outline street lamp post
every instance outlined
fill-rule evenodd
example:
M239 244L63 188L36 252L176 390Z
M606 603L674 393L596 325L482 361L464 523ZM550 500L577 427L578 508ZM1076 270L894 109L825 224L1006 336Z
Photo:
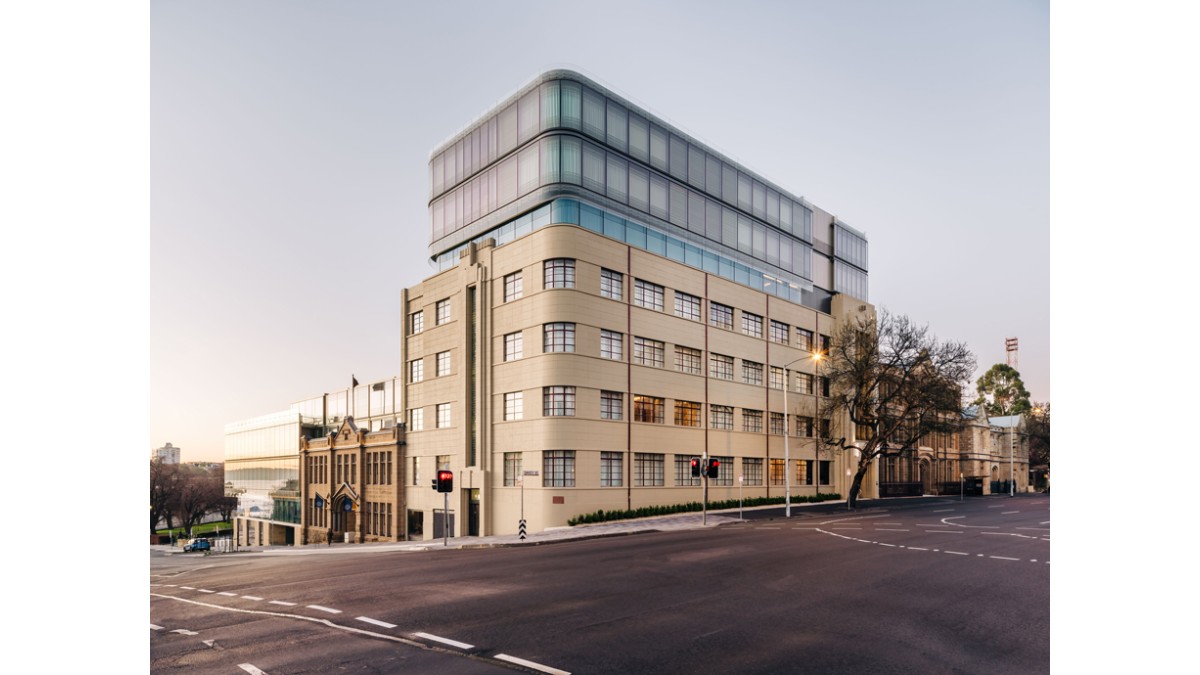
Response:
M818 365L822 356L820 352L813 352L808 355L794 360L784 366L783 400L784 412L784 436L785 464L784 468L785 478L785 517L791 518L790 481L790 448L789 441L790 431L788 421L789 407L788 409L787 393L790 386L790 378L788 369L794 364L812 358ZM816 396L820 396L819 383L814 383L814 391ZM818 413L817 428L818 442L819 444L819 415ZM816 405L819 414L819 397Z

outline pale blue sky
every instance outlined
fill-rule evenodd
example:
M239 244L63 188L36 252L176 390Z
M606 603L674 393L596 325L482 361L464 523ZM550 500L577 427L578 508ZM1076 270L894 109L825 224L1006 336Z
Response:
M222 460L224 423L282 409L295 400L347 386L352 372L363 382L399 374L399 291L427 277L428 152L540 72L555 67L571 67L599 81L869 235L871 302L929 325L939 337L968 342L983 368L1004 360L1004 338L1020 338L1020 369L1035 400L1050 400L1049 191L1049 14L1046 2L748 2L568 3L230 2L157 1L151 7L150 436L153 447L172 441L188 460Z

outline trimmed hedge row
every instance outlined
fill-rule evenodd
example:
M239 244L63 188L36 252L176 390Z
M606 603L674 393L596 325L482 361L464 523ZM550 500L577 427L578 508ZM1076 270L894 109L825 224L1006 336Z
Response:
M698 501L681 504L648 506L630 510L602 510L573 517L567 521L568 526L673 514L677 513L703 511L703 504ZM757 497L740 500L734 499L710 502L709 510L717 510L737 508L739 504L746 507L784 504L785 496L777 497ZM831 501L843 499L838 493L827 494L819 493L814 496L792 496L791 501L795 503Z

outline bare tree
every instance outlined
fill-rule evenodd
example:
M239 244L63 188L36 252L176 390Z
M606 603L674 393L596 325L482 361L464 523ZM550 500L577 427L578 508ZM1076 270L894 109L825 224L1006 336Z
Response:
M154 533L160 521L165 521L168 529L172 528L175 506L177 500L184 481L184 476L178 464L168 464L158 460L151 460L150 465L150 532Z
M1050 463L1050 402L1034 402L1027 421L1027 433L1029 440L1029 461L1031 467L1041 465L1049 467Z
M224 497L224 485L222 477L214 472L196 467L184 466L180 469L185 473L186 478L179 493L175 511L189 535L194 527L207 515L219 507Z
M963 388L976 368L975 357L964 343L940 341L928 331L928 327L914 325L906 315L893 316L882 310L878 317L864 317L845 323L834 337L825 372L831 383L830 413L846 415L853 426L860 451L856 470L848 497L849 509L856 506L863 479L872 461L884 453L914 451L924 436L935 433L953 432L962 426L961 399ZM846 447L845 437L835 440L822 433L821 445Z

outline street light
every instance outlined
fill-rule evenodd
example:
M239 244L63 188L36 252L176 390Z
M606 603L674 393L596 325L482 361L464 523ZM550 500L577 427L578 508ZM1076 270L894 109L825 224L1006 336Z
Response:
M790 366L807 359L812 359L818 366L823 354L819 352L813 352L808 355L794 360L784 366L784 385L783 390L785 463L784 469L785 477L785 517L790 518L791 514L790 487L790 448L789 441L790 431L788 421L789 409L787 399L787 393L790 386L790 378L788 372ZM816 401L817 409L816 419L818 442L819 444L819 382L814 382L814 393L818 397Z

